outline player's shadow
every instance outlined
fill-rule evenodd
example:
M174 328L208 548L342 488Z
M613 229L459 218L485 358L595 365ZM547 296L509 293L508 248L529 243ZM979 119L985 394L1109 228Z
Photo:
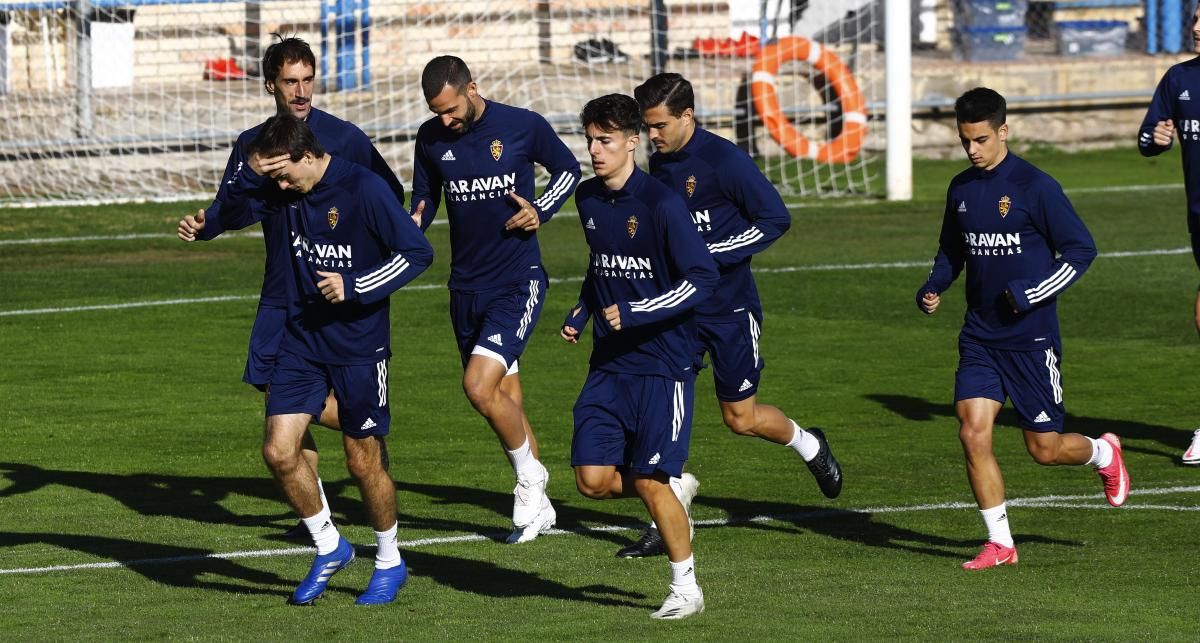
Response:
M502 541L509 533L494 530L510 530L513 499L512 493L463 486L420 483L398 480L396 484L399 491L419 494L431 499L433 507L460 505L472 506L495 512L499 518L494 526L482 527L436 518L410 518L408 522L401 518L400 527L460 531L485 534L495 540ZM565 504L564 499L551 494L551 499L554 503L557 514L556 526L561 529L574 529L586 524L617 525L629 525L633 527L639 520L616 514ZM624 544L625 539L619 534L608 531L581 529L580 533L586 537L616 544ZM611 501L615 504L623 504L636 511L642 506L635 498L625 502ZM401 508L405 504L401 496ZM576 498L583 498L576 493Z
M1123 438L1153 441L1165 446L1167 449L1154 449L1137 446L1124 446L1126 451L1168 458L1180 466L1178 455L1191 440L1192 429L1182 429L1128 420L1118 420L1075 415L1068 412L1063 424L1066 430L1096 437L1109 431ZM957 421L953 404L938 404L913 396L887 394L869 394L866 398L878 403L888 410L909 420L917 422L928 422L946 420ZM1018 416L1010 406L1006 405L997 417L996 425L1011 428L1020 428Z
M589 603L599 605L643 608L647 606L637 601L648 598L643 594L627 591L609 585L595 584L577 587L572 587L527 571L502 567L490 562L443 556L415 549L404 551L404 556L413 575L427 577L439 584L462 592L499 598L540 597Z
M0 479L5 479L10 483L0 490L0 498L11 497L37 491L52 485L63 486L108 496L144 516L172 517L214 524L249 526L267 526L288 518L291 512L282 504L280 513L264 515L234 513L222 506L222 502L234 494L278 502L281 498L274 481L267 477L216 477L182 476L144 473L121 474L49 469L20 463L0 462Z
M250 568L228 559L213 557L211 550L124 539L73 534L0 532L0 548L29 544L48 545L89 554L110 561L121 561L122 565L150 580L168 586L192 589L204 589L239 594L254 594L286 597L290 595L289 587L297 583L299 579L285 579L273 573Z
M729 526L785 533L812 533L865 546L900 550L923 555L959 559L980 546L979 538L964 540L925 533L891 524L872 513L852 510L717 497L706 496L696 498L693 504L720 509L731 517L728 522ZM1020 537L1022 543L1038 543L1082 547L1080 542L1023 533ZM769 516L771 520L757 520L755 516Z

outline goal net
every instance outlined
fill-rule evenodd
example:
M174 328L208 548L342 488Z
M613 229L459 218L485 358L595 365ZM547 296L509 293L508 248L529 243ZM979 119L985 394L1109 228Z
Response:
M0 6L0 205L207 198L215 191L231 144L239 132L265 119L274 107L258 75L259 59L274 32L299 36L310 43L318 57L316 106L355 123L367 132L407 186L411 173L412 137L429 114L420 90L420 71L431 57L450 52L467 60L485 97L543 113L588 169L587 158L576 117L586 100L610 92L627 93L655 71L679 71L695 85L699 123L734 141L754 156L786 196L822 197L878 193L882 188L883 128L878 126L883 104L882 2L878 0L780 0L715 2L694 0L457 0L434 2L395 0L261 0L241 3L192 0L26 0Z

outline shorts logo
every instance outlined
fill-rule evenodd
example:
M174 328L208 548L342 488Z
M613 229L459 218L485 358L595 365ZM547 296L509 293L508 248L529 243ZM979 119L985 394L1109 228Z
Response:
M1011 199L1006 195L1001 197L998 203L998 207L1000 215L1003 219L1007 215L1010 210L1011 204Z
M693 196L697 183L696 178L693 174L686 179L684 184L686 192L689 197Z
M365 431L376 427L377 425L372 418L368 417L359 430L361 431Z
M498 346L503 346L501 334L497 333L492 335L488 337L488 341Z
M655 453L649 461L648 464L652 465L656 465L660 462L661 457L660 453Z
M628 234L631 239L635 236L638 228L638 221L636 217L631 215L627 221L627 230Z
M494 160L499 161L500 158L503 152L503 143L498 139L491 141L490 148L490 153Z
M1034 420L1035 423L1046 423L1051 421L1050 417L1049 417L1045 411L1043 411L1038 414Z
M744 379L743 383L741 385L738 390L739 392L743 392L749 389L753 386L751 382L750 383L748 379Z
M331 207L327 214L327 220L329 224L331 229L335 229L339 219L339 210L335 207Z

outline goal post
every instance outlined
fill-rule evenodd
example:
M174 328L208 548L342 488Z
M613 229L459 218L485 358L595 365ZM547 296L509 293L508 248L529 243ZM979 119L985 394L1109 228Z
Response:
M231 144L239 132L263 120L273 110L258 71L258 59L275 32L305 38L318 56L318 93L313 104L363 128L406 184L411 176L412 137L429 114L420 90L420 71L431 57L452 52L468 61L485 97L539 112L546 117L586 166L587 154L576 119L584 102L602 93L627 92L658 70L682 73L694 84L700 123L735 142L754 157L788 200L891 193L891 177L884 181L884 156L895 151L884 134L885 77L884 0L457 0L451 3L410 0L51 0L0 1L0 147L0 205L207 198L215 192Z

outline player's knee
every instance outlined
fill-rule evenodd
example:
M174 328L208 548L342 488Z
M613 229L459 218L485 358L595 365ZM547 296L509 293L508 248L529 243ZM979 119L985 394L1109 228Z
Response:
M589 475L577 469L575 478L578 491L584 496L593 499L603 499L608 497L608 481L605 476L593 475Z
M963 419L960 425L959 438L964 448L968 451L972 451L980 449L990 449L991 444L990 427L977 422L973 422L967 419Z
M463 378L463 390L471 404L478 410L482 412L489 408L495 396L498 392L498 387L492 382L480 377L475 377L469 374Z
M733 433L743 436L752 436L756 435L754 430L756 425L756 420L753 413L723 413L723 420L725 424Z
M287 445L268 441L263 443L262 452L263 460L272 471L284 472L294 469L300 463L300 455L298 450Z
M356 480L361 480L369 478L382 470L382 465L378 454L370 453L366 450L361 449L347 452L346 467L351 476Z
M1027 442L1027 450L1032 457L1038 464L1047 466L1058 464L1058 458L1059 446L1056 440L1053 442Z

